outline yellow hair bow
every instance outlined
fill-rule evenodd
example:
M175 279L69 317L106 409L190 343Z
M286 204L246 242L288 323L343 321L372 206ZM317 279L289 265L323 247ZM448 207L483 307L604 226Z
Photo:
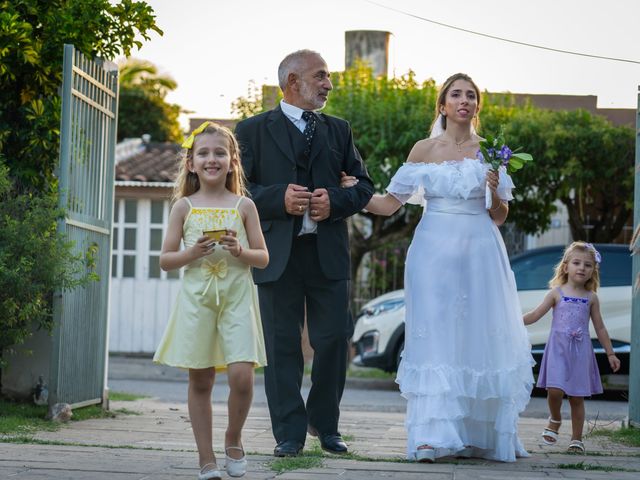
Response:
M196 136L201 133L210 125L214 125L214 123L210 121L206 121L196 128L182 144L182 148L190 149L193 147L193 143Z
M221 259L220 261L215 264L208 260L204 260L202 267L204 270L205 276L209 278L208 282L202 294L204 297L209 289L213 280L215 285L216 297L216 305L219 305L218 279L223 279L227 276L228 267L227 263L225 259Z

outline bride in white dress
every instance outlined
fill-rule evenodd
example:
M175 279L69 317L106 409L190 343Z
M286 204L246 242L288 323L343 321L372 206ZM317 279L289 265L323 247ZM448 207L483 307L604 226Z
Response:
M457 74L448 79L442 87L437 102L437 117L431 138L417 141L407 160L392 178L386 195L375 195L366 208L374 214L391 215L407 202L425 204L424 214L417 227L406 258L405 279L406 320L405 325L405 347L396 380L407 403L406 426L408 434L407 457L413 460L432 463L438 457L451 455L509 461L528 455L517 435L518 417L528 403L533 382L531 348L523 322L514 277L498 227L506 220L513 182L502 167L499 175L475 158L480 138L475 133L480 97L479 89L467 75ZM346 176L342 186L352 185L353 178Z

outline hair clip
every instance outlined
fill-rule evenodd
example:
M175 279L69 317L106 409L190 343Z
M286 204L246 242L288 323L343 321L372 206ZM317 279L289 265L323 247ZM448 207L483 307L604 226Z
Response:
M209 121L205 121L205 122L195 129L193 131L188 137L182 144L182 148L190 149L193 147L193 143L196 136L204 131L209 125L213 125L213 122Z
M593 244L585 242L585 246L589 249L591 249L594 253L596 263L599 264L601 263L601 255L593 245Z

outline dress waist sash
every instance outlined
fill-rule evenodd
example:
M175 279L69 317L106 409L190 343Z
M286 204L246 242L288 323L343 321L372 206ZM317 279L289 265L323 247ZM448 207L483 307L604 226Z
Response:
M468 199L456 198L434 197L427 199L426 209L425 212L432 213L459 214L478 215L487 213L485 206L485 201L484 197L470 198Z

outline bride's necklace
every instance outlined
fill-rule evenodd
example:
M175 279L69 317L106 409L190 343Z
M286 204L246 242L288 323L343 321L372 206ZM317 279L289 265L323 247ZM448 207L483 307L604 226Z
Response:
M463 144L469 140L471 139L469 138L464 140L463 140L459 142L454 142L458 152L461 152L462 150L462 144Z
M454 144L458 152L462 152L462 145L472 139L470 137L458 142L457 142L454 140L453 140L448 143Z

